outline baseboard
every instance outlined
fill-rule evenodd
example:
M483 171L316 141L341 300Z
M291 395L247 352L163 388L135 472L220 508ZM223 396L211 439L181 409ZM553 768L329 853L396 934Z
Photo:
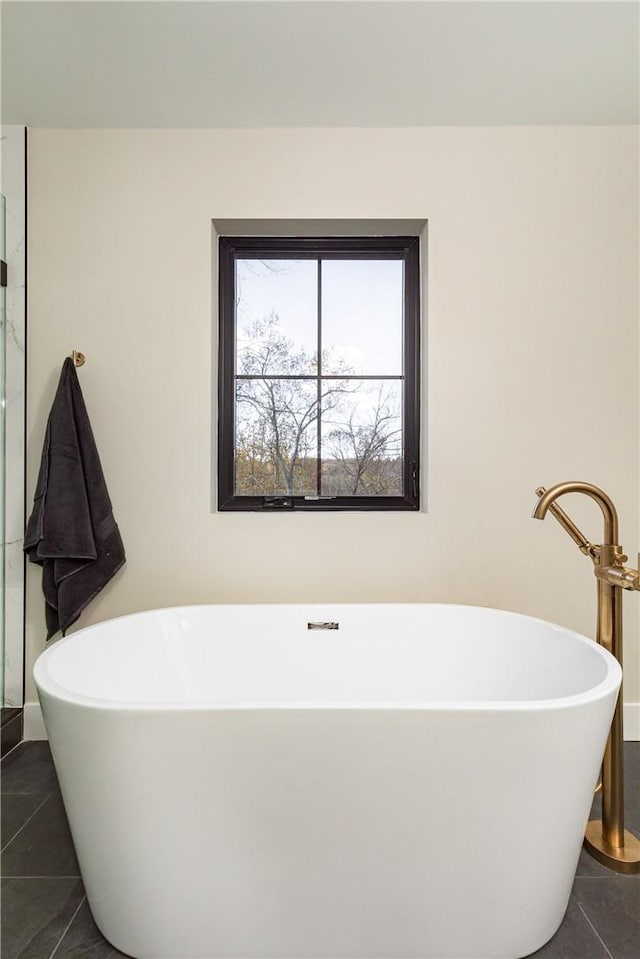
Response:
M33 703L25 703L23 711L23 737L25 741L40 740L45 740L48 738L44 724L41 709L39 703L35 702Z
M45 729L39 703L27 703L24 707L24 740L47 740L47 734ZM628 741L640 741L640 702L635 703L626 703L623 708L624 738Z
M624 739L630 741L640 741L640 702L634 703L624 703L623 712Z

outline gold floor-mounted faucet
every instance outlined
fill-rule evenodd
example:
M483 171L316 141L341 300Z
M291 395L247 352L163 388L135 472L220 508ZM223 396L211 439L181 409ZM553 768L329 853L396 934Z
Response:
M618 542L618 517L613 503L606 493L594 485L582 482L566 482L558 484L547 490L543 486L537 489L538 502L533 513L534 518L543 519L549 510L584 554L592 558L597 584L597 641L613 654L622 667L622 598L621 589L640 590L640 575L638 570L624 567L628 559ZM585 835L585 847L594 858L615 871L629 874L640 872L640 841L624 828L622 695L620 691L605 751L602 772L602 820L590 820ZM601 508L604 518L604 538L602 544L591 544L570 518L555 502L560 496L572 492L583 493L595 500Z

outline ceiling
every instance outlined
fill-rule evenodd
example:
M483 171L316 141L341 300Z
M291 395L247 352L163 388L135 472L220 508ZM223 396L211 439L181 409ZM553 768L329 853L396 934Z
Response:
M2 121L36 127L155 127L186 128L304 126L384 126L531 124L634 124L640 121L640 5L636 2L481 2L377 0L246 0L82 2L6 0L2 4Z

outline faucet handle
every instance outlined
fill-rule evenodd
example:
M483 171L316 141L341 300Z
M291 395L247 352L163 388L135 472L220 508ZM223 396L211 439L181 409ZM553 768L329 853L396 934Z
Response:
M624 564L629 559L618 545L613 547L605 547L602 556L602 562L596 565L595 572L596 577L612 586L616 586L626 590L640 590L640 553L638 557L638 569L627 568Z

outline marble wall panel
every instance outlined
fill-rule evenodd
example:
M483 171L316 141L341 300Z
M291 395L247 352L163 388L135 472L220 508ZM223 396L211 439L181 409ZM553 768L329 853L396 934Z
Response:
M26 143L25 128L21 126L3 126L0 132L1 160L1 191L6 199L6 250L7 272L5 340L5 446L4 469L5 496L4 549L4 706L19 706L23 700L24 628L24 558L22 549L24 528L25 360L26 292Z

